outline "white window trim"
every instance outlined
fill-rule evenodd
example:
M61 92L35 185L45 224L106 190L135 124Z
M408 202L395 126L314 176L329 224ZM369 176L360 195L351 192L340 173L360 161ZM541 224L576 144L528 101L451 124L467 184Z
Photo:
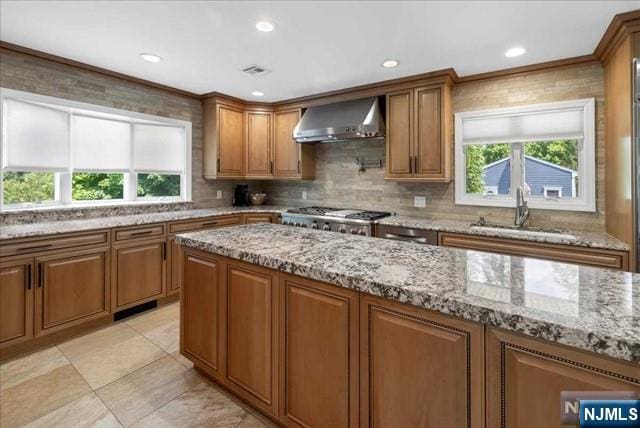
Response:
M593 98L532 105L520 107L494 109L456 113L455 118L455 204L460 205L468 205L498 207L516 207L516 189L522 182L522 162L514 162L515 158L522 158L522 144L514 144L512 149L511 170L511 191L509 195L501 195L497 196L466 194L466 175L463 134L462 136L463 123L464 119L483 118L494 116L508 116L570 108L581 108L583 112L583 121L584 127L578 150L579 164L578 176L580 177L578 190L579 198L571 199L532 197L528 198L528 204L530 208L558 210L596 212L595 123L595 102ZM529 141L513 141L512 143L524 143ZM546 140L553 140L552 135Z
M121 120L131 123L147 123L185 128L185 161L181 178L180 196L172 197L137 197L137 173L133 170L132 161L124 173L124 186L123 199L113 200L73 201L71 195L71 175L73 171L73 135L70 134L69 167L67 171L55 174L55 201L49 201L40 203L4 204L3 186L0 181L0 211L10 211L40 209L48 209L62 207L110 206L110 205L159 203L181 201L191 201L192 193L192 122L118 109L10 89L0 87L0 116L2 120L2 132L0 132L0 167L2 163L2 149L5 136L5 124L4 103L6 98L14 99L27 102L44 104L48 107L70 112L69 119L72 123L74 115L81 115L111 119ZM133 144L131 144L131 151L130 160L133 160ZM69 131L72 133L73 125Z

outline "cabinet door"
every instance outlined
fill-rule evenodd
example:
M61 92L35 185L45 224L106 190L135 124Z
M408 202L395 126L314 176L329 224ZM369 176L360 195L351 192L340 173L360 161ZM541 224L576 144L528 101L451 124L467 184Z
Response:
M396 178L411 177L413 172L412 160L413 120L413 92L409 90L400 92L391 93L387 95L387 102L386 125L387 134L386 138L387 164L387 177L392 178Z
M164 261L165 257L165 245L164 241L150 241L113 246L113 263L115 290L115 309L119 310L153 300L164 295L165 275Z
M167 247L168 251L167 258L167 295L179 292L181 287L183 271L182 272L183 264L183 259L180 245L176 243L175 237L170 237L167 241Z
M273 175L273 166L271 153L272 131L272 114L264 112L246 112L246 148L245 153L246 169L245 176L262 177L269 177Z
M8 346L33 338L33 260L29 258L10 262L1 262L0 267L0 347Z
M103 248L83 250L35 258L38 268L38 277L36 293L36 303L35 330L36 336L45 334L91 319L110 314L110 294L108 264L108 248Z
M411 307L368 296L361 296L361 388L361 410L362 426L433 427L479 427L483 425L483 387L484 375L483 342L483 326L466 322L429 311Z
M222 105L219 105L217 113L218 139L218 167L217 176L243 176L243 166L244 114L242 110Z
M358 360L359 356L358 330L359 326L358 309L359 305L357 292L320 283L289 275L281 275L280 320L281 325L280 336L280 414L288 426L321 427L357 427L359 418L358 396L359 386Z
M414 153L414 172L415 176L436 178L444 176L444 157L441 125L442 121L441 100L442 96L440 87L434 88L420 88L415 90L415 132L413 153Z
M516 427L520 428L559 427L567 426L560 423L560 392L565 391L634 391L640 394L640 372L637 365L628 364L551 344L530 339L489 328L487 335L487 419L488 427Z
M181 353L191 359L198 367L202 368L218 380L222 380L220 335L224 318L222 292L219 275L220 270L218 260L210 254L201 253L188 249L183 251L183 261L184 274L181 295L181 338L180 345Z
M265 412L275 416L277 412L277 335L277 288L274 282L275 272L244 263L229 262L226 269L227 299L227 323L226 346L227 354L226 375L228 386L235 392Z
M300 119L300 110L290 110L292 111L276 112L274 116L274 172L276 176L287 177L298 177L302 175L301 144L295 142L293 138L293 131L295 127Z

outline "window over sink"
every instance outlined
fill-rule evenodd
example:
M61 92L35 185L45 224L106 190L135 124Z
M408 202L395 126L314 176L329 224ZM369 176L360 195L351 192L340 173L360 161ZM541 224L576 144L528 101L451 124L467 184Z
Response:
M2 88L0 92L2 111L2 184L0 188L0 206L4 210L52 206L89 205L156 200L189 200L191 196L191 122L110 108Z
M582 211L595 211L595 103L593 98L512 108L507 108L457 113L455 117L456 164L455 198L457 204L487 206L516 207L516 189L522 186L531 208Z

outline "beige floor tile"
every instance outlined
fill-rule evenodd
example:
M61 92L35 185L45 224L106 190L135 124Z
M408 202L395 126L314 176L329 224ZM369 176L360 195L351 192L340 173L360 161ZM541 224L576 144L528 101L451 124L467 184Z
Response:
M123 342L134 337L138 337L140 334L124 323L119 323L97 331L71 340L63 343L58 346L65 356L71 360L77 359L82 357L86 354L90 354L94 352L98 349L104 349Z
M138 427L217 427L242 427L262 426L260 421L251 414L247 412L216 389L204 382L176 398L158 410L149 415L133 426Z
M10 388L3 389L0 393L0 427L5 428L21 426L65 405L90 392L90 388L71 364L53 370L45 374L37 376Z
M177 320L151 330L141 333L148 339L169 354L174 353L179 351L179 341L180 331L179 322Z
M170 355L183 365L188 368L193 368L194 364L188 359L182 355L181 355L179 351L177 351L170 354Z
M87 427L113 428L122 426L115 417L95 394L92 392L75 400L70 403L51 412L26 425L27 428L62 428L67 427L82 428Z
M83 353L78 357L66 356L91 387L95 390L112 382L167 355L166 353L142 336L136 334L136 336L109 346L100 346L90 352Z
M96 391L98 395L123 425L129 426L200 383L200 379L193 371L189 370L169 355L140 369Z
M126 320L126 323L137 331L143 333L163 327L164 325L179 321L179 313L180 307L178 302L171 304Z
M62 354L58 348L55 346L0 365L0 389L6 389L31 379L45 374L58 368L69 364L67 358Z

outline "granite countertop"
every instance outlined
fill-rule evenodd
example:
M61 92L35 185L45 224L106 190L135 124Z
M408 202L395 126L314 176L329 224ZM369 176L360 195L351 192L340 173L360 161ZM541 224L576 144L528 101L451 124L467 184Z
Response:
M163 222L185 220L242 213L281 213L287 208L276 206L252 206L250 207L225 207L202 209L180 210L116 216L109 216L97 218L66 220L7 225L0 226L0 240L14 239L92 230L126 226L140 225Z
M623 272L531 259L334 233L269 224L239 226L177 235L178 242L187 246L293 274L338 285L470 320L631 362L640 364L640 275Z
M426 219L399 215L395 215L376 221L377 224L412 228L445 232L458 233L481 236L507 238L526 241L568 245L615 250L629 251L629 246L623 242L605 233L576 231L568 230L565 233L575 236L576 240L569 240L559 236L535 236L522 234L512 230L506 229L498 231L494 230L484 230L476 228L472 228L470 221L443 220Z

